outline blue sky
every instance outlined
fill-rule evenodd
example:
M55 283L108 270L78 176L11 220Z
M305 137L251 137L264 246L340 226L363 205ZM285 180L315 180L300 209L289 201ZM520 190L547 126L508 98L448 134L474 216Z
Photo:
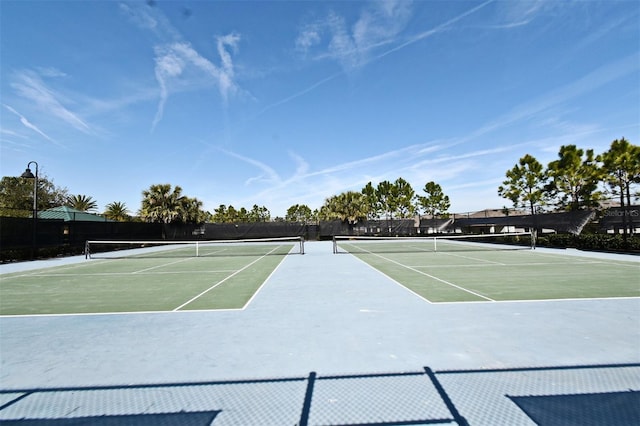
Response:
M327 197L349 190L359 191L369 182L406 178L419 194L427 181L437 181L452 201L451 212L465 212L511 205L496 194L506 172L526 153L545 164L556 158L560 145L573 144L603 153L614 139L624 137L636 145L640 140L640 2L630 1L303 1L0 1L1 30L0 164L3 177L20 175L30 160L38 161L40 172L73 194L92 195L102 211L109 202L124 202L133 214L140 208L141 192L152 184L165 183L182 186L184 194L201 200L210 212L220 204L250 208L254 204L267 207L273 216L283 216L289 206L300 203L318 209Z

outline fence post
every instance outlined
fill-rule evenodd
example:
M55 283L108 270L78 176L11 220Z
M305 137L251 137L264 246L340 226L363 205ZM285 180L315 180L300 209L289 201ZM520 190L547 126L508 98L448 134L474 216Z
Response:
M300 420L297 426L307 426L309 418L314 385L316 377L316 372L312 372L309 374L306 393L301 415Z

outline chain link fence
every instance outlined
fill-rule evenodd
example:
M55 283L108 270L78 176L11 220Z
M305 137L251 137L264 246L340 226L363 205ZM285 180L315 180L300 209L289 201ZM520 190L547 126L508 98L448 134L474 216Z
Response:
M422 371L393 373L346 375L320 375L314 372L302 377L191 383L63 388L0 390L0 423L4 425L62 426L85 424L102 426L119 424L144 425L228 426L233 425L325 425L377 426L446 424L453 425L582 425L640 425L640 364L528 368L488 370L444 371L435 372L426 367Z

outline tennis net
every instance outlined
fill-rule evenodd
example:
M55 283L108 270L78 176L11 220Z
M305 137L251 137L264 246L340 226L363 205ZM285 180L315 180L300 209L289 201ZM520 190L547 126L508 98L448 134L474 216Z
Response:
M85 259L107 258L113 259L133 257L137 258L152 257L200 257L223 256L252 256L275 255L304 254L304 237L298 236L294 237L265 238L255 239L231 240L181 241L150 241L100 240L90 240L85 243Z
M530 232L525 233L471 234L413 237L389 237L367 236L333 236L333 253L397 253L430 252L475 251L516 250L531 249L535 248L535 241Z

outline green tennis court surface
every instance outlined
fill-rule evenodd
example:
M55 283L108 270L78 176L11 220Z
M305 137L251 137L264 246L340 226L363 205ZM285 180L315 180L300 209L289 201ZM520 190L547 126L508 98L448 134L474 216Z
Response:
M244 307L278 265L295 247L294 243L262 244L231 245L202 252L196 258L192 247L166 247L125 251L109 254L113 258L94 259L76 264L21 273L3 274L0 289L0 315L9 315L172 311L191 310L238 309Z
M144 312L197 310L240 309L246 305L287 254L305 251L295 242L283 241L279 243L214 244L198 246L197 255L193 245L183 244L94 253L95 258L77 264L2 275L0 290L0 315L15 315ZM438 252L433 252L428 239L401 241L338 241L333 250L339 253L349 252L426 300L433 303L454 302L527 301L536 300L640 297L640 263L575 256L561 256L540 250L530 250L525 246L508 246L482 243L438 242Z
M418 245L415 241L346 241L338 242L337 253L349 252L430 302L508 301L592 298L640 297L640 265L636 262L629 262L573 256L560 256L539 250L531 250L521 246L499 246L488 244L469 245L453 242L449 245L444 241L439 243L438 252L432 252L431 247Z

